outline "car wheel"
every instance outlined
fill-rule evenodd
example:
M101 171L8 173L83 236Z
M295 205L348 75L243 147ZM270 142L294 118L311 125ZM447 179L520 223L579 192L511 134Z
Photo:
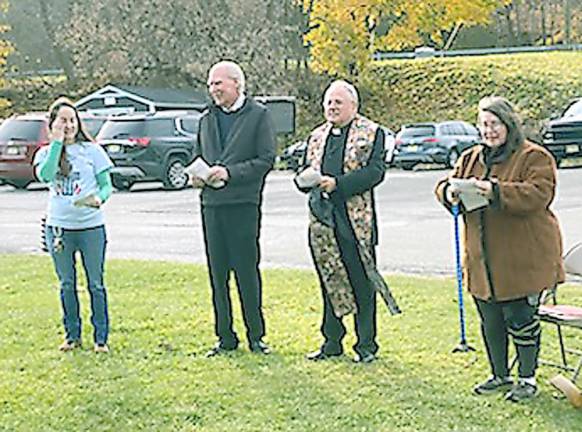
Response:
M26 189L27 187L31 182L30 180L13 180L6 182L11 185L17 189Z
M114 188L121 191L126 191L130 189L134 182L133 181L126 178L114 176L112 178L112 183Z
M163 180L164 186L167 189L182 189L186 187L188 183L188 176L184 170L185 166L182 160L177 158L172 158L174 159L170 159L165 171L165 176Z
M403 170L405 170L409 171L413 169L416 165L416 163L401 163L400 166Z
M452 169L455 165L459 157L459 153L457 149L453 148L449 152L447 156L447 166Z

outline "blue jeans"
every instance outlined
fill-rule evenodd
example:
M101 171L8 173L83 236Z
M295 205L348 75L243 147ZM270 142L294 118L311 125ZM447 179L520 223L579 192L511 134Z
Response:
M76 265L76 252L79 251L87 279L91 302L91 321L94 328L94 343L99 344L105 344L108 338L109 328L109 322L106 291L103 280L105 252L107 240L104 226L79 230L70 230L46 226L46 245L51 255L60 284L60 295L63 312L63 321L67 341L77 341L81 339L81 322L77 292ZM55 239L60 235L62 239L62 248L55 247Z

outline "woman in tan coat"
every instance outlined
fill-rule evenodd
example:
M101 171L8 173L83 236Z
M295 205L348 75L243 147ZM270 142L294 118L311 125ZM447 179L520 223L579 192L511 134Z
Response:
M541 327L536 313L541 292L564 280L561 234L557 219L549 208L554 198L556 187L556 164L550 153L542 147L525 140L521 124L513 107L506 99L499 97L486 97L479 102L478 124L484 144L473 147L463 154L450 174L438 182L435 191L438 200L449 209L455 204L459 205L464 218L464 282L476 303L481 320L481 328L492 372L491 378L473 388L476 394L488 394L510 389L505 398L515 402L534 397L538 391L535 376L539 353ZM459 199L460 190L449 182L451 178L470 179L478 193L487 199L488 205L470 212L465 211ZM514 383L509 374L508 361L508 344L509 334L513 339L519 363L519 379Z

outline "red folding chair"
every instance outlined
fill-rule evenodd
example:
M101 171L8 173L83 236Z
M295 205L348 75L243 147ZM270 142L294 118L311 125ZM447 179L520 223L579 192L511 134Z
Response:
M557 298L557 286L547 290L542 296L541 303L539 307L539 317L541 321L552 324L556 326L560 349L561 363L556 363L545 361L539 361L542 363L557 367L563 370L573 372L571 380L574 384L582 370L582 351L573 349L566 348L563 335L563 328L569 328L582 330L582 307L568 304L559 304ZM568 251L564 257L564 263L567 274L582 276L582 243L578 243ZM573 363L569 363L568 355L577 359Z

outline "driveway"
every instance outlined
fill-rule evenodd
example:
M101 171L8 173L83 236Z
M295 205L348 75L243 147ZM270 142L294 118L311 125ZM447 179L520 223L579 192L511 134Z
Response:
M390 170L385 182L377 188L376 199L379 217L380 243L378 251L379 268L384 272L435 275L452 275L454 271L454 256L452 236L452 218L434 200L432 190L437 179L446 174L444 170L409 172ZM198 193L194 190L162 191L159 184L137 184L132 192L116 192L105 206L109 241L108 256L114 258L148 259L198 263L205 263L204 247L200 222ZM263 266L313 268L307 245L307 210L306 197L294 189L291 173L273 172L268 177L265 191L261 237ZM8 186L0 186L0 253L38 253L40 220L46 204L47 192L41 185L34 185L29 191L17 191ZM582 239L582 169L560 169L558 194L554 207L562 225L566 249Z

